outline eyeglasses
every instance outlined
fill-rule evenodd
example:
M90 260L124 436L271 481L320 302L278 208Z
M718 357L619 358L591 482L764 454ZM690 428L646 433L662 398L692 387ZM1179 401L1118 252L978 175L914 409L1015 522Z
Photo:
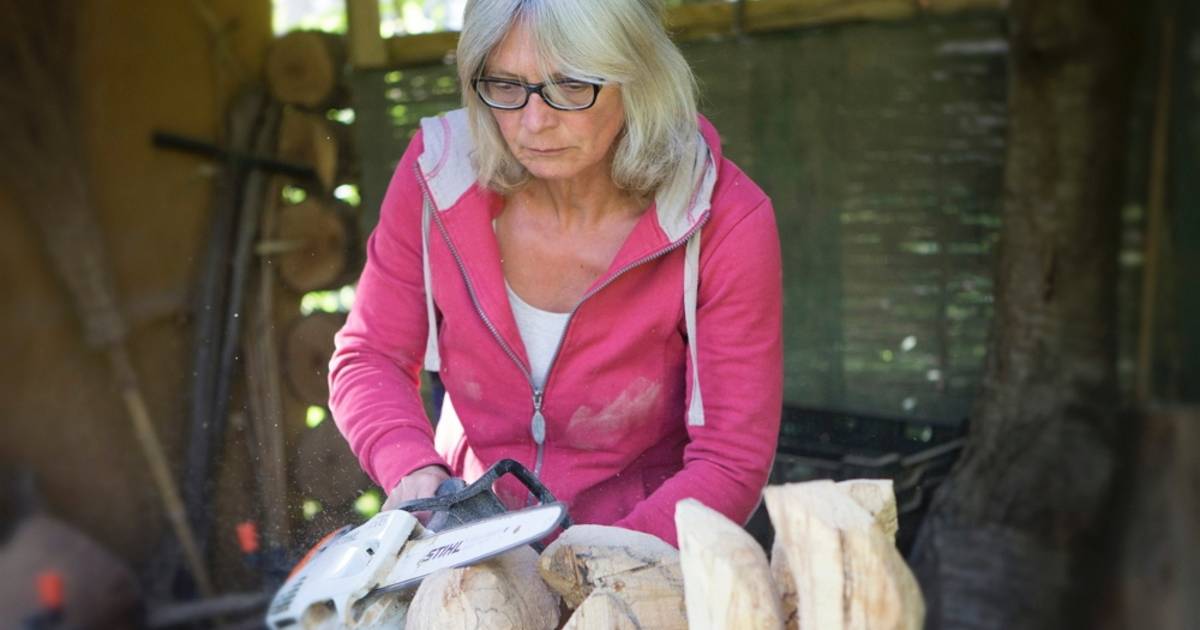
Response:
M518 110L526 106L531 94L538 94L549 107L564 111L576 111L588 109L594 105L602 85L576 79L567 79L535 84L528 84L515 80L483 77L472 80L472 87L486 105L492 108L502 110Z

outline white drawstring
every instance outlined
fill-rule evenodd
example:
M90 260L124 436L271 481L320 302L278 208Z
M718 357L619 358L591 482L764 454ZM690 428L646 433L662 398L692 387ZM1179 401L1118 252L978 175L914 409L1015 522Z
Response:
M432 208L429 200L425 199L423 203L422 216L422 252L424 285L428 322L428 331L424 362L424 369L431 372L440 372L440 358L437 335L438 333L436 315L432 293L431 272L428 243Z
M685 250L684 283L684 305L687 340L692 367L692 392L687 415L689 426L704 426L705 418L700 386L696 331L696 319L699 273L699 260L701 237L701 232L698 228L689 239Z

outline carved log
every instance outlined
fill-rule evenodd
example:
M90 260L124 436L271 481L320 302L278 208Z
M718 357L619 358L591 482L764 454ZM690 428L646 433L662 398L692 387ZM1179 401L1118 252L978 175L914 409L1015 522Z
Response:
M453 630L478 628L524 630L552 630L559 626L559 597L548 588L538 576L538 554L527 546L516 549L491 560L464 568L439 571L428 577L422 582L409 608L406 626L407 630Z
M680 548L680 559L684 580L688 626L693 630L748 629L778 629L783 627L783 613L764 550L744 529L721 514L692 499L684 499L676 505L675 518Z
M578 629L605 628L614 615L640 628L687 629L682 573L677 550L655 536L621 528L595 525L578 525L568 529L543 552L540 564L541 576L550 587L561 595L569 607L583 610L578 620L572 617L567 626ZM614 601L584 604L587 599L600 596Z
M776 532L776 557L788 564L786 569L796 589L794 623L787 625L801 630L920 629L924 619L924 603L914 577L895 547L893 538L869 511L851 497L852 492L865 497L864 487L840 486L828 480L768 487L764 492L769 513ZM886 500L880 504L880 513L886 512L887 504ZM780 579L786 594L788 588L785 576Z
M869 513L887 536L894 543L898 528L898 515L892 480L859 480L841 481L835 484L838 489L845 493ZM787 630L796 630L798 621L796 586L786 554L782 547L782 539L776 535L771 556L771 572L778 590Z

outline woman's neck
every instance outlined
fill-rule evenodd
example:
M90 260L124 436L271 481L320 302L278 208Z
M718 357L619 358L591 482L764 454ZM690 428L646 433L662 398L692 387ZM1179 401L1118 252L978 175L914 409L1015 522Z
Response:
M614 214L640 213L641 208L636 199L615 185L606 171L560 180L533 180L517 193L534 208L553 213L559 225L566 229L587 228L612 218Z

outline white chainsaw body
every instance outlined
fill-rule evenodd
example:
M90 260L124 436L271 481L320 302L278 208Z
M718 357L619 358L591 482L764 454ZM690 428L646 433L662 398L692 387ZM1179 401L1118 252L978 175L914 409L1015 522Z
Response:
M435 533L424 530L410 513L400 510L390 510L379 513L360 526L343 528L318 545L285 582L273 600L267 615L267 625L274 630L296 626L311 606L330 606L343 625L352 625L354 603L375 592L400 590L414 586L424 577L440 569L469 565L543 538L555 529L565 517L565 506L556 502L492 517Z

